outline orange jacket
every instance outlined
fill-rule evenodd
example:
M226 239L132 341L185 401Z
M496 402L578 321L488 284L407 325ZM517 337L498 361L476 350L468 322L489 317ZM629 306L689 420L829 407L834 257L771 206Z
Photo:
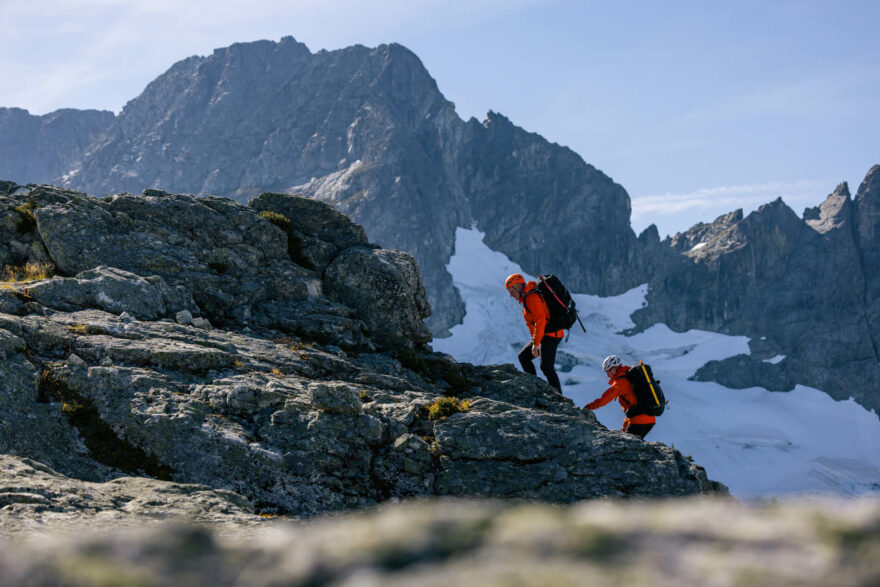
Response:
M540 294L536 292L534 295L527 295L537 288L535 281L530 281L525 284L522 297L519 299L523 306L523 315L528 328L532 337L533 345L540 345L541 341L545 335L561 339L564 335L564 330L560 330L551 332L545 332L545 327L550 315L549 309L546 302Z
M618 370L616 375L611 377L609 380L610 387L603 393L601 397L586 405L587 409L594 410L607 404L616 398L625 412L637 403L630 381L623 376L630 370L630 366L621 366ZM625 418L623 423L622 430L626 430L632 424L655 424L657 419L653 416L645 414L641 414L630 418Z

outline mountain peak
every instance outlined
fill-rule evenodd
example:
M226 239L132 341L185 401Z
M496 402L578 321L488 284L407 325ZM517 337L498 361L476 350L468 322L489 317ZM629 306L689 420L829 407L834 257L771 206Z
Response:
M806 223L820 234L824 234L844 225L851 216L851 198L847 182L841 182L819 207L805 210L804 219Z

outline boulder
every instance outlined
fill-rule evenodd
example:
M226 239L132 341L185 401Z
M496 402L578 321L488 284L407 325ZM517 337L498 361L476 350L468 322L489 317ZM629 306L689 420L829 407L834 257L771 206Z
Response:
M371 332L374 340L385 346L420 346L432 341L432 335L423 321L431 312L415 259L405 253L389 250L352 247L337 257L327 268L325 274L325 288L328 296L356 310L360 318Z
M151 320L183 311L198 311L190 293L184 286L169 287L161 276L142 277L127 271L101 265L93 269L81 272L73 278L58 277L20 285L16 289L26 293L31 298L42 305L56 310L71 311L93 308L113 313L127 312L133 317L144 320Z
M259 212L272 212L280 214L290 222L289 229L293 239L288 241L298 247L300 251L290 251L294 256L301 255L320 272L343 250L351 247L368 245L368 241L364 229L326 203L292 195L276 193L265 193L250 201L249 206Z

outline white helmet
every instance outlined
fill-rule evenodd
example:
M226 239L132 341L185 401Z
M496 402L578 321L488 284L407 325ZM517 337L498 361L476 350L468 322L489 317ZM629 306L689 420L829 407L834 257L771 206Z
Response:
M602 365L603 371L607 372L614 368L621 366L621 359L616 355L612 355L605 358Z

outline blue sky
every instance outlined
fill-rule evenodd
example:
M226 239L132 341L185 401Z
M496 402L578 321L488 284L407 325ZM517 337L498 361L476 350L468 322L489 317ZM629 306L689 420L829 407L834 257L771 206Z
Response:
M252 0L248 2L212 0L43 0L35 2L0 0L0 78L5 81L0 106L18 106L40 115L62 107L110 109L115 112L176 61L237 42L293 36L313 50L398 42L417 53L462 117L482 118L489 109L501 112L518 125L570 148L625 187L633 200L633 226L638 231L654 221L665 235L740 207L748 212L780 195L799 215L806 206L818 205L839 181L848 181L853 193L869 168L880 161L880 41L876 32L880 2L747 1L717 2L498 0Z

